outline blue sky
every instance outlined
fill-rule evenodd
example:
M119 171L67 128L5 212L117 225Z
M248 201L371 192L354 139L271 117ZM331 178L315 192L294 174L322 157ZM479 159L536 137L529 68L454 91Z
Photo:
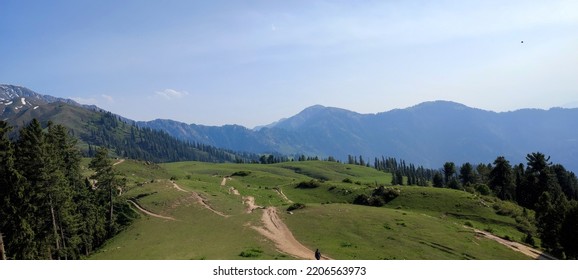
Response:
M339 107L363 113L374 113L405 107L432 100L451 100L473 107L496 111L507 111L522 108L578 107L578 1L107 1L21 1L0 0L0 83L22 85L41 93L74 99L84 104L93 104L135 120L169 118L185 122L210 125L239 124L249 127L265 124L293 115L313 104Z

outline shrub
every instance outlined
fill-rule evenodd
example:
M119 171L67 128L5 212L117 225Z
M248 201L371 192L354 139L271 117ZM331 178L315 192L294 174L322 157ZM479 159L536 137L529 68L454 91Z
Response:
M354 199L353 203L359 205L370 205L369 202L370 197L368 195L364 194L360 194Z
M345 248L354 246L353 245L353 244L349 242L341 242L340 246L341 244L341 247Z
M251 171L238 171L234 173L230 176L234 176L243 177L247 176L251 174Z
M319 181L315 180L310 180L312 181L304 182L300 182L296 187L296 188L305 189L310 189L317 188L321 186L321 184Z
M380 207L384 205L399 196L400 192L399 190L391 188L387 188L383 186L380 186L373 191L371 197L365 194L361 194L356 197L353 202L354 204L371 206Z
M472 223L470 221L466 221L464 224L466 226L474 228L472 227L474 227Z
M349 178L346 178L341 181L344 183L349 183L350 184L354 182Z
M263 252L263 251L259 249L252 248L241 252L239 255L240 256L244 258L252 258L259 257Z
M483 184L478 184L475 186L475 190L482 195L489 195L491 194L491 190L490 189L487 185Z
M397 189L389 188L382 186L380 186L373 191L372 196L374 197L378 197L382 199L384 203L387 203L398 197L400 195L400 191Z
M534 247L536 245L535 242L535 241L531 233L528 233L523 240L523 242Z
M299 203L295 203L293 204L287 208L287 211L292 211L305 208L306 207L305 204Z
M510 216L515 218L521 214L516 205L510 202L501 201L497 201L499 202L494 203L493 208L496 212L496 214L503 216Z

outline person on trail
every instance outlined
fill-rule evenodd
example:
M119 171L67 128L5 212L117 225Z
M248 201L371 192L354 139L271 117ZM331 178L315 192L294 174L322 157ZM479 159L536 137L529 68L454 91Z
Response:
M321 254L319 250L320 249L316 249L315 254L315 258L318 260L322 259L321 258Z

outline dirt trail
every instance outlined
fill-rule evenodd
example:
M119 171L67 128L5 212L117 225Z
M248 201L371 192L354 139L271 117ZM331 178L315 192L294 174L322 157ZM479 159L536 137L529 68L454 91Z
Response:
M226 184L227 180L231 180L231 177L223 177L223 178L220 185L223 187L227 185Z
M120 164L126 161L124 160L126 159L121 159L119 160L112 165L115 166Z
M533 248L517 242L509 241L494 235L488 232L476 229L473 229L476 235L484 237L495 241L503 245L508 247L513 250L521 253L534 259L545 260L555 260L555 258L537 250Z
M186 190L182 188L173 181L170 181L175 189L179 190L179 191L188 193L189 191Z
M227 215L219 211L218 211L211 207L201 195L193 191L191 197L196 201L207 209L214 213L218 215L226 218L230 216L228 215Z
M264 225L259 227L253 226L251 227L267 238L274 242L279 251L301 259L314 259L314 252L297 241L289 229L278 216L276 207L268 207L263 212L262 221ZM322 259L330 259L330 258L323 256Z
M274 190L285 200L285 201L289 203L293 203L294 202L289 199L288 198L283 192L281 188L277 189Z
M143 208L134 201L132 200L126 200L135 206L138 210L150 216L170 220L176 220L176 219L172 217L164 216L157 214L151 212Z
M262 206L255 205L255 198L251 196L244 196L243 198L242 196L243 202L243 204L247 205L246 209L246 213L251 213L256 209L266 209Z

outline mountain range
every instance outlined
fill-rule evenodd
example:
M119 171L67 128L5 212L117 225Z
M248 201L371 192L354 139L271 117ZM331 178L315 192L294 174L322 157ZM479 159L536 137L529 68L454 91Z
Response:
M317 105L307 108L296 115L271 124L252 129L237 125L207 126L160 119L146 122L134 122L137 126L165 132L178 139L188 142L201 143L230 150L254 153L276 153L290 155L332 156L343 161L350 155L360 156L372 162L373 158L383 156L400 158L412 163L440 169L444 162L452 161L458 164L466 162L477 163L491 163L498 156L504 156L513 164L524 163L526 154L538 151L550 156L552 162L559 163L576 172L578 165L578 109L553 108L548 110L536 109L524 109L500 113L473 108L458 103L446 101L433 101L402 109L397 109L375 114L362 114L342 109ZM24 111L33 111L53 102L65 102L70 106L85 108L75 102L37 94L22 87L0 85L0 118L14 121Z

